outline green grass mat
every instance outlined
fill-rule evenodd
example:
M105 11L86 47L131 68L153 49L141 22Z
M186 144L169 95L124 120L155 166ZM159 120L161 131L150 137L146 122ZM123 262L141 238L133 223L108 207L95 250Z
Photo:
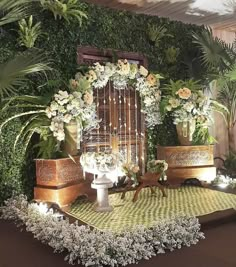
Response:
M93 210L93 203L90 203L84 200L77 200L72 206L68 213L80 220L100 230L107 231L120 232L126 229L134 228L137 225L143 225L149 227L155 222L173 218L174 216L185 215L194 217L209 214L214 212L232 208L236 208L236 195L230 194L208 189L197 187L184 187L177 189L165 189L167 193L167 197L162 197L161 193L157 188L156 192L156 196L151 195L149 187L144 189L140 192L137 202L133 203L132 199L135 191L127 192L126 195L125 200L120 200L121 193L111 194L109 197L110 202L114 209L111 213L98 213Z

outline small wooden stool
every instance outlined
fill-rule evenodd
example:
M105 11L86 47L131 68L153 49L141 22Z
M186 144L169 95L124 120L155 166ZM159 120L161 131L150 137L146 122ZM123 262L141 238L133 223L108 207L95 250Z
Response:
M138 179L139 185L136 190L133 198L133 202L136 202L138 198L138 196L141 190L145 187L149 186L152 194L155 194L155 189L153 189L153 186L157 187L162 191L163 197L167 197L167 195L164 190L164 187L159 183L159 179L161 175L160 173L154 173L148 172L139 178ZM124 199L125 197L126 192L130 189L131 189L133 183L130 177L128 183L123 192L121 196L121 199Z

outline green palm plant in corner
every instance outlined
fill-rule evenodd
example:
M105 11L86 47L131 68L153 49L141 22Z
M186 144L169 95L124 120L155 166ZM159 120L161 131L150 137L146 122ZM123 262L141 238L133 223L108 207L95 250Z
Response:
M28 20L28 21L25 19L20 20L18 24L19 24L19 28L18 32L19 36L18 40L20 45L23 46L24 46L27 48L33 48L36 41L39 36L42 35L41 24L41 22L37 22L34 26L33 23L33 16L31 15Z
M219 38L213 36L212 29L208 28L205 28L201 33L197 34L198 33L193 33L194 43L196 43L200 49L202 53L201 57L202 61L208 68L211 72L217 75L222 74L224 74L233 69L236 59L236 49L235 44L228 44Z
M226 106L229 112L226 115L227 126L228 130L229 150L229 154L227 158L231 158L230 156L233 152L235 148L234 145L236 118L236 41L232 44L228 44L223 41L217 37L214 37L211 29L207 28L201 34L193 34L195 41L198 45L202 52L202 59L203 63L207 66L212 73L213 77L216 81L216 86L218 90L217 98L222 104Z
M83 19L87 19L87 15L82 11L81 10L82 5L80 4L78 0L40 0L42 6L44 10L48 10L52 12L56 21L57 17L59 19L63 18L69 23L74 20L80 21L79 22L81 26Z

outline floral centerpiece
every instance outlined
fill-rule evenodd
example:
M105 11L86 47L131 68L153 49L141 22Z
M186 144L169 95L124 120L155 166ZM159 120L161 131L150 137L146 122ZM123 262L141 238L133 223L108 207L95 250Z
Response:
M127 162L129 163L126 163L122 165L122 169L125 175L129 177L132 181L133 180L135 185L138 184L137 175L140 169L138 165L131 162Z
M87 172L97 174L101 172L111 172L116 170L121 166L123 161L122 160L120 156L120 155L114 153L102 152L87 152L82 154L80 158L80 162L82 166L84 171Z
M149 162L148 160L147 166L147 170L152 173L160 173L161 175L160 180L165 180L166 178L165 172L168 168L168 165L166 161L164 160L150 160Z
M159 106L160 101L161 97L161 92L159 89L160 84L159 79L162 78L160 75L151 73L144 67L133 63L129 63L126 59L122 60L120 59L116 64L108 62L103 65L97 62L89 70L85 75L85 77L90 84L90 88L100 89L105 87L109 81L113 82L114 88L118 90L124 90L130 86L131 86L138 91L142 101L142 111L146 116L146 122L148 127L152 127L156 125L161 123L160 117ZM76 79L78 80L82 75L78 74L75 80L71 80L72 84L76 84Z
M198 130L199 138L203 138L207 136L199 136L204 134L202 128L206 131L205 135L208 135L208 126L213 122L212 111L215 110L224 109L224 107L212 99L203 92L199 83L191 80L186 82L180 81L175 82L171 81L170 85L166 87L168 88L167 95L163 99L161 105L163 114L170 113L173 119L173 123L177 125L177 129L179 136L181 135L188 140L179 140L184 144L189 144L193 139L193 135L196 129ZM215 139L209 138L209 140L203 140L211 142Z

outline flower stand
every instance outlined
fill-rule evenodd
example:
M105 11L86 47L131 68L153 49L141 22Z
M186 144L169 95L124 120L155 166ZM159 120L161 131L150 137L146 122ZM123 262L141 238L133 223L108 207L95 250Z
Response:
M106 176L106 174L101 174L96 180L95 178L93 182L91 185L92 188L97 190L97 202L95 207L95 211L98 212L109 212L113 210L113 208L109 203L108 192L108 188L110 188L114 185L113 184Z

